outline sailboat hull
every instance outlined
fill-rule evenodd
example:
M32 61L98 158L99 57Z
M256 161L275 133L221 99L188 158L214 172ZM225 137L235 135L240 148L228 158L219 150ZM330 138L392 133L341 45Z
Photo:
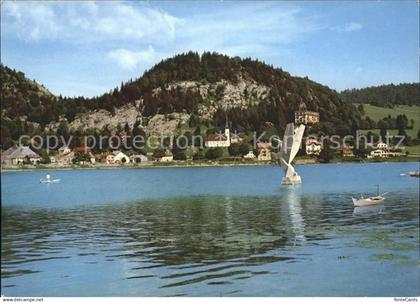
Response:
M352 199L354 206L366 206L382 204L384 202L385 198L381 196L377 196L375 197L366 198L360 199L352 198Z

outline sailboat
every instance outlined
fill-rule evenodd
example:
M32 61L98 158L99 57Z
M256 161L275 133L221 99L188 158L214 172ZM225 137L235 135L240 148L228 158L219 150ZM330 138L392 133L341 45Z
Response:
M357 199L352 197L353 205L357 207L362 206L366 206L375 205L383 203L385 199L384 194L385 196L388 192L381 194L379 194L379 185L377 185L377 196L373 196L365 198L362 195L360 199Z
M56 183L60 181L60 179L52 179L50 175L51 174L46 174L46 177L45 178L41 178L40 181L40 183Z

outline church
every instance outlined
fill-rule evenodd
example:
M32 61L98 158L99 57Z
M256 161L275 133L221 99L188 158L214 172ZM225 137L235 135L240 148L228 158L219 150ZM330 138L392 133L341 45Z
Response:
M228 124L228 122L226 122L224 133L210 134L207 137L205 145L207 147L229 147L231 144L230 130Z

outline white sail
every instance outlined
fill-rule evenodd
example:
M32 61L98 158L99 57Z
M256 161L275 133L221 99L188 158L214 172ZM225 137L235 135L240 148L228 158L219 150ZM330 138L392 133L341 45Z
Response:
M293 160L298 153L304 132L306 126L301 125L295 129L293 123L287 124L284 136L279 153L279 161L285 172L285 175L282 180L282 184L297 184L301 183L301 177L297 173L291 164Z

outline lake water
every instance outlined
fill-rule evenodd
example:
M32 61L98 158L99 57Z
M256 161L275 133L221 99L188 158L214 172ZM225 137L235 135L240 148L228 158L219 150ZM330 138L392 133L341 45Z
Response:
M283 188L280 184L282 172L277 166L241 167L87 170L52 171L52 177L61 179L60 183L40 184L38 180L46 174L42 171L20 172L2 172L1 177L2 216L1 293L7 296L342 296L419 296L419 178L399 175L419 168L418 163L381 163L377 164L338 164L297 166L297 171L302 175L303 185ZM353 208L351 196L376 193L376 184L381 184L380 190L389 192L383 206Z

